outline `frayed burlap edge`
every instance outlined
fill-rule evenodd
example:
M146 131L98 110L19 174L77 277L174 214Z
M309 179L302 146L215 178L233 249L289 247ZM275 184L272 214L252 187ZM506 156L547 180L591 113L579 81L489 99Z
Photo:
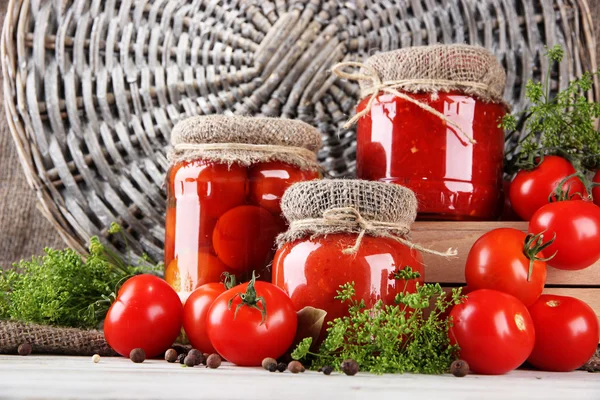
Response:
M90 356L96 354L103 356L118 356L118 354L112 350L105 340L103 333L97 330L85 330L73 328L64 328L17 322L4 320L0 322L0 353L5 354L17 354L18 346L24 343L32 344L33 354L40 354L66 355L79 356Z

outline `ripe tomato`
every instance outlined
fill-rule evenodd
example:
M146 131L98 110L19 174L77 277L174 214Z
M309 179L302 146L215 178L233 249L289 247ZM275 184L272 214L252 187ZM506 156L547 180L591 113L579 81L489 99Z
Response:
M181 199L186 198L199 204L203 212L209 217L216 218L232 208L244 203L248 192L247 175L247 169L237 164L231 165L200 161L177 163L169 173L171 188L178 202L178 209Z
M546 264L543 260L544 256L531 241L524 232L510 228L499 228L486 233L476 241L468 254L465 271L466 282L471 290L486 289L492 289L513 295L528 306L534 303L542 293L546 279Z
M526 307L516 297L495 290L481 289L469 293L466 300L461 304L454 306L450 316L454 324L449 329L450 342L460 347L460 357L468 363L472 371L479 374L499 375L513 370L520 366L529 356L534 346L535 336L533 322Z
M283 194L288 187L297 182L310 180L318 178L319 173L315 171L304 171L295 166L278 161L261 163L253 166L249 170L250 192L250 199L253 204L258 205L277 215L281 214L280 201Z
M238 272L247 272L253 269L257 269L269 263L272 256L272 250L276 236L280 231L281 227L276 217L263 208L255 206L240 206L229 211L219 218L213 234L213 245L217 255L226 265Z
M541 208L533 215L529 224L529 232L536 234L545 231L544 238L549 239L556 235L556 240L544 250L547 255L557 254L547 264L553 267L568 270L576 270L588 267L600 259L600 208L591 202L580 200L574 201L561 201L548 204Z
M280 289L273 284L257 281L253 278L250 282L235 287L223 293L215 300L210 308L206 319L208 335L213 346L222 357L237 365L244 366L259 366L264 358L271 357L276 359L285 353L292 344L296 333L297 325L297 315L290 298Z
M183 308L179 296L164 280L152 275L145 274L133 277L126 281L121 288L115 301L111 306L107 314L104 324L104 335L109 346L122 356L127 357L133 348L143 348L148 358L156 357L168 349L176 339L181 330Z
M165 272L165 280L178 292L189 292L205 284L210 283L219 282L224 272L231 272L223 262L216 257L206 252L188 252L171 261Z
M235 286L235 279L227 278L224 283L209 283L201 286L192 292L185 303L183 311L183 327L186 335L193 347L205 353L214 353L216 352L209 339L207 330L206 317L211 306L216 298L228 289Z
M548 203L548 198L554 191L562 180L577 171L569 161L559 156L545 156L543 160L538 167L530 171L524 170L518 172L510 186L509 197L511 205L514 210L523 220L528 221L538 209ZM569 187L569 194L574 195L573 199L582 199L581 194L586 193L585 187L579 178L573 177L566 182L562 187L566 191Z
M575 298L564 296L544 294L529 309L535 328L536 335L535 346L528 360L533 366L542 370L564 372L571 371L580 367L592 357L598 345L599 329L597 317L593 309L585 303Z
M592 194L594 201L596 205L600 206L600 186L595 186L592 190ZM598 170L597 170L593 178L593 182L598 184L599 185L600 185L600 169Z

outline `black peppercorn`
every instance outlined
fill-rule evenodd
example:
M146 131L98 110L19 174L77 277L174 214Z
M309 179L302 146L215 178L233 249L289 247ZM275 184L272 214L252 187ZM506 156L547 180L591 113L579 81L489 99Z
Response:
M332 373L333 369L333 367L326 365L321 368L319 372L321 372L326 375L330 375Z
M206 364L208 368L214 369L219 368L222 362L222 361L221 357L217 354L211 354L207 359Z
M266 357L268 358L264 358L261 364L263 368L268 370L271 365L275 365L276 368L277 364L277 361L274 359L270 357Z
M196 349L191 349L187 354L187 356L193 356L195 359L195 365L199 365L204 362L204 358L203 353Z
M270 363L266 369L270 372L276 372L277 370L277 364L275 363L271 364Z
M24 356L30 355L32 351L32 347L31 344L27 343L22 343L24 344L19 345L18 350L18 354Z
M453 375L457 377L463 377L467 375L469 371L469 366L467 362L463 360L454 360L450 366L450 370Z
M287 368L287 364L282 362L281 362L277 364L277 371L282 372L284 372Z
M196 360L197 360L195 356L188 354L184 359L184 364L188 367L193 367L198 364L196 364Z
M170 363L172 363L176 361L178 356L177 352L175 349L171 348L172 349L168 349L165 354L165 360Z
M129 356L132 362L137 363L142 363L146 359L146 355L144 350L141 348L136 348L132 350L131 351Z
M176 360L178 362L181 364L184 364L184 362L186 355L185 353L180 353L182 354L179 354Z
M352 376L356 374L359 370L359 368L358 364L355 360L349 359L342 361L341 368L341 370L347 375Z
M295 373L304 372L305 370L304 366L298 361L292 361L288 364L287 368L290 372Z
M189 349L188 347L182 345L176 344L175 344L172 346L174 350L176 350L178 354L187 354Z

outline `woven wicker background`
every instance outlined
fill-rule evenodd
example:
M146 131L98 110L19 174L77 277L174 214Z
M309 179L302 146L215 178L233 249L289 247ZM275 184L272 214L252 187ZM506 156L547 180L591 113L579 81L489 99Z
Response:
M17 160L15 149L10 143L10 136L2 114L0 144L0 264L5 265L15 260L40 252L44 245L61 247L56 234L50 224L40 218L39 213L34 210L35 194L26 187L26 182ZM535 78L539 76L540 69L536 67L538 60L535 56L542 51L541 44L545 34L549 33L555 37L563 37L557 41L564 40L564 28L583 30L590 28L582 25L582 18L565 12L571 4L583 5L584 1L557 1L541 0L545 5L552 4L559 6L555 14L542 13L539 1L489 1L479 3L494 4L501 10L505 4L518 4L513 17L526 15L526 17L517 18L504 25L504 39L516 40L517 50L513 53L517 58L525 51L534 56L530 61L534 62L526 72L521 71L525 76L532 71ZM345 144L352 139L351 133L342 132L341 140L342 144L329 142L329 146L322 155L324 163L334 173L344 173L352 168L351 161L351 150L347 151ZM337 132L337 126L327 119L318 120L319 112L335 116L335 122L341 122L352 105L343 109L331 110L297 109L300 118L315 114L317 118L313 122L331 136L332 130ZM511 47L516 44L512 42L497 43L495 38L486 36L488 25L491 32L496 29L493 16L476 15L471 17L483 22L481 36L475 35L482 43L486 43L496 51L503 46ZM96 225L87 232L76 232L64 219L60 222L54 217L54 223L62 224L61 229L70 239L71 244L85 240L85 236L91 233L103 233L102 228L111 221L96 221ZM142 247L156 257L160 257L156 250L160 247L160 227L155 234L148 235L149 245ZM291 112L282 107L277 97L271 99L269 92L263 104L263 111L278 110L285 114ZM599 17L600 1L592 0L590 13L595 21ZM567 68L562 66L560 73L563 77L578 73L574 63ZM590 52L583 44L578 50L578 54L571 55L589 65L589 60L579 58ZM356 39L355 48L368 51L369 41ZM414 1L410 3L430 8L439 5L434 1ZM550 23L558 16L566 17L570 25L560 21L556 24ZM468 32L469 27L465 27L463 40L471 41ZM360 32L352 32L358 28L349 26L349 34L360 36ZM141 238L139 230L131 229L130 233L137 238ZM510 90L513 100L518 100L518 92ZM439 37L439 41L457 39L451 36L447 38ZM427 43L433 39L424 36L422 42ZM7 1L1 1L2 10L6 8ZM465 1L456 3L467 4L476 4L476 2ZM379 18L368 15L364 21ZM486 7L482 5L478 10L482 13ZM353 87L347 87L347 92L352 93ZM35 6L45 2L33 1ZM559 85L566 84L564 77ZM433 21L434 32L437 22ZM432 19L425 22L430 25ZM409 23L408 29L413 29ZM345 157L344 151L350 157ZM189 2L196 4L201 2Z

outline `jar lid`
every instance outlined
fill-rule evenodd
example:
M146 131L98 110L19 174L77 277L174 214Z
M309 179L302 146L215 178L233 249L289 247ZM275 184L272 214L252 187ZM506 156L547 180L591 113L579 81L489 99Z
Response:
M412 93L421 92L435 93L441 91L447 92L457 90L477 97L485 101L503 103L506 76L503 67L493 54L483 47L460 44L452 45L438 45L410 47L376 54L368 58L360 69L360 73L368 78L375 73L377 79L360 79L359 83L362 97L370 96L377 87L377 80L388 86L392 85L398 89Z
M257 162L280 161L295 165L303 169L318 169L316 154L321 144L321 134L316 128L302 121L278 118L214 115L208 116L197 116L186 119L176 124L171 133L171 143L173 147L168 157L171 163L194 160L200 158L211 161L249 165Z

